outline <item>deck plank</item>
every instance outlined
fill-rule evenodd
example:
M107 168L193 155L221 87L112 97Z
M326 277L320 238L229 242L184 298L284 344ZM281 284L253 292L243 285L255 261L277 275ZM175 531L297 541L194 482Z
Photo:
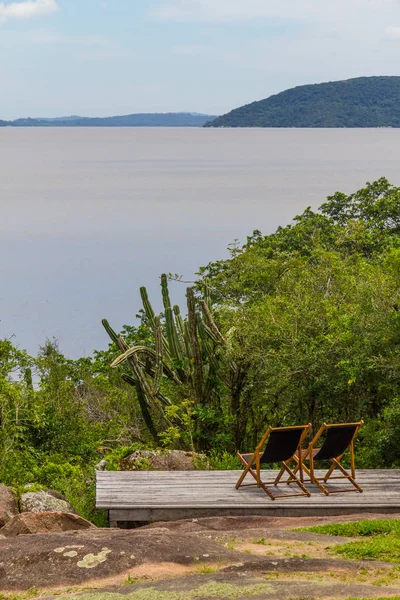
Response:
M319 514L349 514L357 512L400 512L400 470L357 470L357 480L364 490L363 494L355 493L336 494L326 497L314 486L307 484L311 497L300 497L284 498L271 501L262 489L254 487L243 487L236 491L235 485L241 471L198 471L166 472L149 471L127 472L97 471L96 496L96 507L110 510L110 521L150 520L188 518L199 516L215 516L225 514L259 514L297 516ZM278 471L265 471L263 480L273 480ZM344 482L332 480L332 487L338 485L342 487ZM286 493L288 486L284 483L280 488Z

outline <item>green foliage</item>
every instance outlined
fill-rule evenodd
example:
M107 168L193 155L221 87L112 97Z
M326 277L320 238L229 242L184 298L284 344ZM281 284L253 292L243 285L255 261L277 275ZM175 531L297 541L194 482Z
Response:
M295 87L261 101L254 102L236 109L206 124L206 127L370 127L400 127L400 113L398 105L398 98L400 91L400 77L384 77L364 77L347 80Z
M322 215L308 209L290 225L264 237L257 230L242 248L235 245L228 260L211 263L200 270L199 277L208 281L215 318L228 343L230 358L238 363L246 358L250 367L242 394L248 409L248 420L244 448L254 447L266 424L285 425L312 421L314 428L322 422L337 422L362 418L368 423L357 442L357 465L374 468L400 465L398 404L400 375L400 315L398 302L400 290L399 232L395 214L400 204L400 191L383 178L350 195L336 193L321 207Z
M125 458L129 456L134 452L140 448L140 444L135 443L128 446L119 446L110 452L109 452L103 457L106 461L107 466L107 470L111 471L115 471L120 469L120 461Z
M146 432L141 439L140 415L133 390L102 360L103 356L99 353L92 359L67 360L61 353L56 342L48 340L40 350L37 357L30 357L24 352L14 347L10 340L0 340L0 481L15 488L22 494L27 483L34 484L29 490L46 489L50 488L64 495L82 515L100 525L106 523L105 511L94 511L95 494L94 475L95 466L104 455L121 445L134 444L133 440L138 437L146 444Z
M211 451L207 457L207 463L209 467L213 470L237 470L241 468L241 464L239 460L235 454L227 451L221 453L216 451Z

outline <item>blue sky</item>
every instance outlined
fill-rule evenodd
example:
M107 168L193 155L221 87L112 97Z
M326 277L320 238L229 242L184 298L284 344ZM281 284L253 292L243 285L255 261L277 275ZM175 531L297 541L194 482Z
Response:
M100 116L138 112L195 111L219 114L238 106L300 84L375 74L400 75L400 0L60 0L6 1L0 3L0 69L2 84L0 100L0 118L9 119L24 116L56 116L72 114Z

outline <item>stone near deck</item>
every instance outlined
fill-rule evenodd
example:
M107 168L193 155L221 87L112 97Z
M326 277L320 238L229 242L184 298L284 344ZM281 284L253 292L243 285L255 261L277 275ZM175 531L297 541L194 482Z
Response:
M14 537L27 534L40 534L52 532L61 532L91 529L97 529L94 525L76 514L56 512L45 512L35 513L22 513L15 516L2 528L1 533L3 537Z
M18 514L18 504L16 496L9 488L2 484L0 484L0 528L4 526L12 517Z
M45 512L55 512L72 513L76 514L76 512L72 505L64 498L59 494L50 490L50 491L29 492L22 494L21 501L21 512L30 512L34 513Z
M207 467L207 460L204 455L194 452L188 452L176 450L138 450L120 461L120 466L123 471L150 470L161 471L190 471L198 469Z

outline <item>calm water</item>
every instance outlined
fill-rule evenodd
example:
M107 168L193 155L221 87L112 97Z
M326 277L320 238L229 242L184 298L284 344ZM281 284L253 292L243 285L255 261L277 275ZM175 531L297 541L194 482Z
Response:
M400 130L282 130L140 129L13 129L0 129L0 261L1 277L0 300L0 337L15 334L18 343L33 353L46 337L58 336L62 350L71 356L86 355L108 343L100 322L106 316L116 328L125 323L132 323L140 305L138 286L147 285L152 297L158 301L158 277L163 271L178 273L190 279L198 266L226 255L226 247L236 238L242 240L256 228L268 233L290 220L308 206L318 207L328 195L339 189L348 192L356 190L366 182L384 175L400 186ZM174 296L179 299L184 292L182 284L174 284Z

